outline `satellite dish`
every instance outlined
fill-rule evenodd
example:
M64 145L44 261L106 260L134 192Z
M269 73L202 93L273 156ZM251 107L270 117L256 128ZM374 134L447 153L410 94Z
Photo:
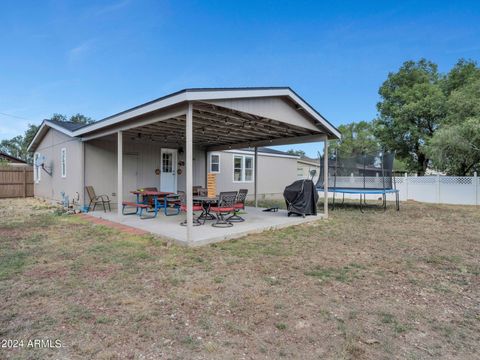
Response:
M36 160L35 162L35 166L40 167L41 167L45 164L46 160L46 159L45 155L39 155Z

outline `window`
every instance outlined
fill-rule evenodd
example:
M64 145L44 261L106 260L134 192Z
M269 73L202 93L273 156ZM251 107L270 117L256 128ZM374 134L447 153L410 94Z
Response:
M302 167L297 167L297 178L299 179L303 179L304 175L304 172Z
M253 176L254 160L253 156L239 155L234 155L234 161L233 178L234 182L253 182Z
M66 177L66 148L62 148L61 151L60 161L61 173L61 177L64 178Z
M244 159L244 170L245 172L244 177L244 181L253 181L253 157L249 156L245 156Z
M210 154L210 172L213 173L220 173L220 154Z
M162 172L165 173L172 173L173 171L173 154L170 152L166 152L162 153Z
M37 165L39 161L40 157L40 153L35 153L34 156L34 168L33 166L34 174L34 182L37 183L41 180L41 167Z

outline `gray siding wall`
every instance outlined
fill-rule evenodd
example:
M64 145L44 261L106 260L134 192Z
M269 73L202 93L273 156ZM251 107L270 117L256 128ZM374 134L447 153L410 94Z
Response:
M264 155L265 154L258 154L258 170L257 179L258 183L257 187L260 198L281 198L285 187L293 182L297 179L297 159ZM219 152L220 156L220 172L217 176L217 192L224 191L244 189L248 189L250 199L253 198L254 190L254 185L253 181L249 182L233 182L233 164L234 152ZM237 153L239 155L246 155L243 153ZM208 156L208 164L210 161L210 156Z
M318 182L318 178L320 173L320 166L318 165L309 164L300 162L298 162L297 167L297 178L300 179L311 179L310 171L315 169L316 173L313 179L314 183Z
M117 142L116 137L109 137L93 140L85 143L85 184L93 186L97 194L108 194L115 208L117 201ZM160 168L161 145L150 142L138 142L124 141L123 147L124 155L131 154L137 156L138 161L137 172L137 184L139 188L144 187L156 187L160 189L160 175L155 175L155 170ZM194 147L194 158L193 171L194 185L205 186L205 151ZM182 174L178 175L177 182L177 186L178 190L185 190L185 165L182 168ZM185 161L185 153L178 155L177 161ZM135 189L125 189L124 194L129 191ZM124 164L124 172L127 171Z
M62 198L61 193L63 192L68 195L71 202L79 194L81 201L83 184L82 179L82 143L78 139L70 137L54 129L50 129L46 134L35 151L46 157L45 167L52 173L50 175L39 167L41 174L41 178L40 182L34 184L34 196L52 201L60 201ZM60 160L62 148L66 148L66 177L62 178L61 173Z

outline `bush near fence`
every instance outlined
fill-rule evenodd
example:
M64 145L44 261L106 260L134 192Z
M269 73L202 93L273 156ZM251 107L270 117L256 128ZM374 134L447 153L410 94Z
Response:
M30 197L34 196L33 170L31 166L4 166L0 168L0 198Z

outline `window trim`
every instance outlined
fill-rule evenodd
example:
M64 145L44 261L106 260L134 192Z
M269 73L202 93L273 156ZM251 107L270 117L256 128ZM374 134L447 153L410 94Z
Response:
M61 176L62 178L66 178L67 176L67 151L65 147L62 147L60 151L60 162Z
M38 152L35 152L34 155L33 160L34 158L34 183L38 184L40 182L41 178L41 171L40 166L37 166L37 161L40 157L42 155Z
M221 171L221 164L220 166L221 161L220 158L221 154L216 152L212 153L210 153L209 158L209 172L212 173L219 174ZM218 156L218 171L214 171L212 170L212 166L213 162L212 161L212 157L215 156L213 155Z
M253 155L233 154L232 159L232 179L233 183L253 183L255 179L255 159ZM245 160L247 158L251 158L252 160L252 179L250 180L245 180L245 171L246 173ZM243 159L241 161L241 180L235 180L235 157Z

